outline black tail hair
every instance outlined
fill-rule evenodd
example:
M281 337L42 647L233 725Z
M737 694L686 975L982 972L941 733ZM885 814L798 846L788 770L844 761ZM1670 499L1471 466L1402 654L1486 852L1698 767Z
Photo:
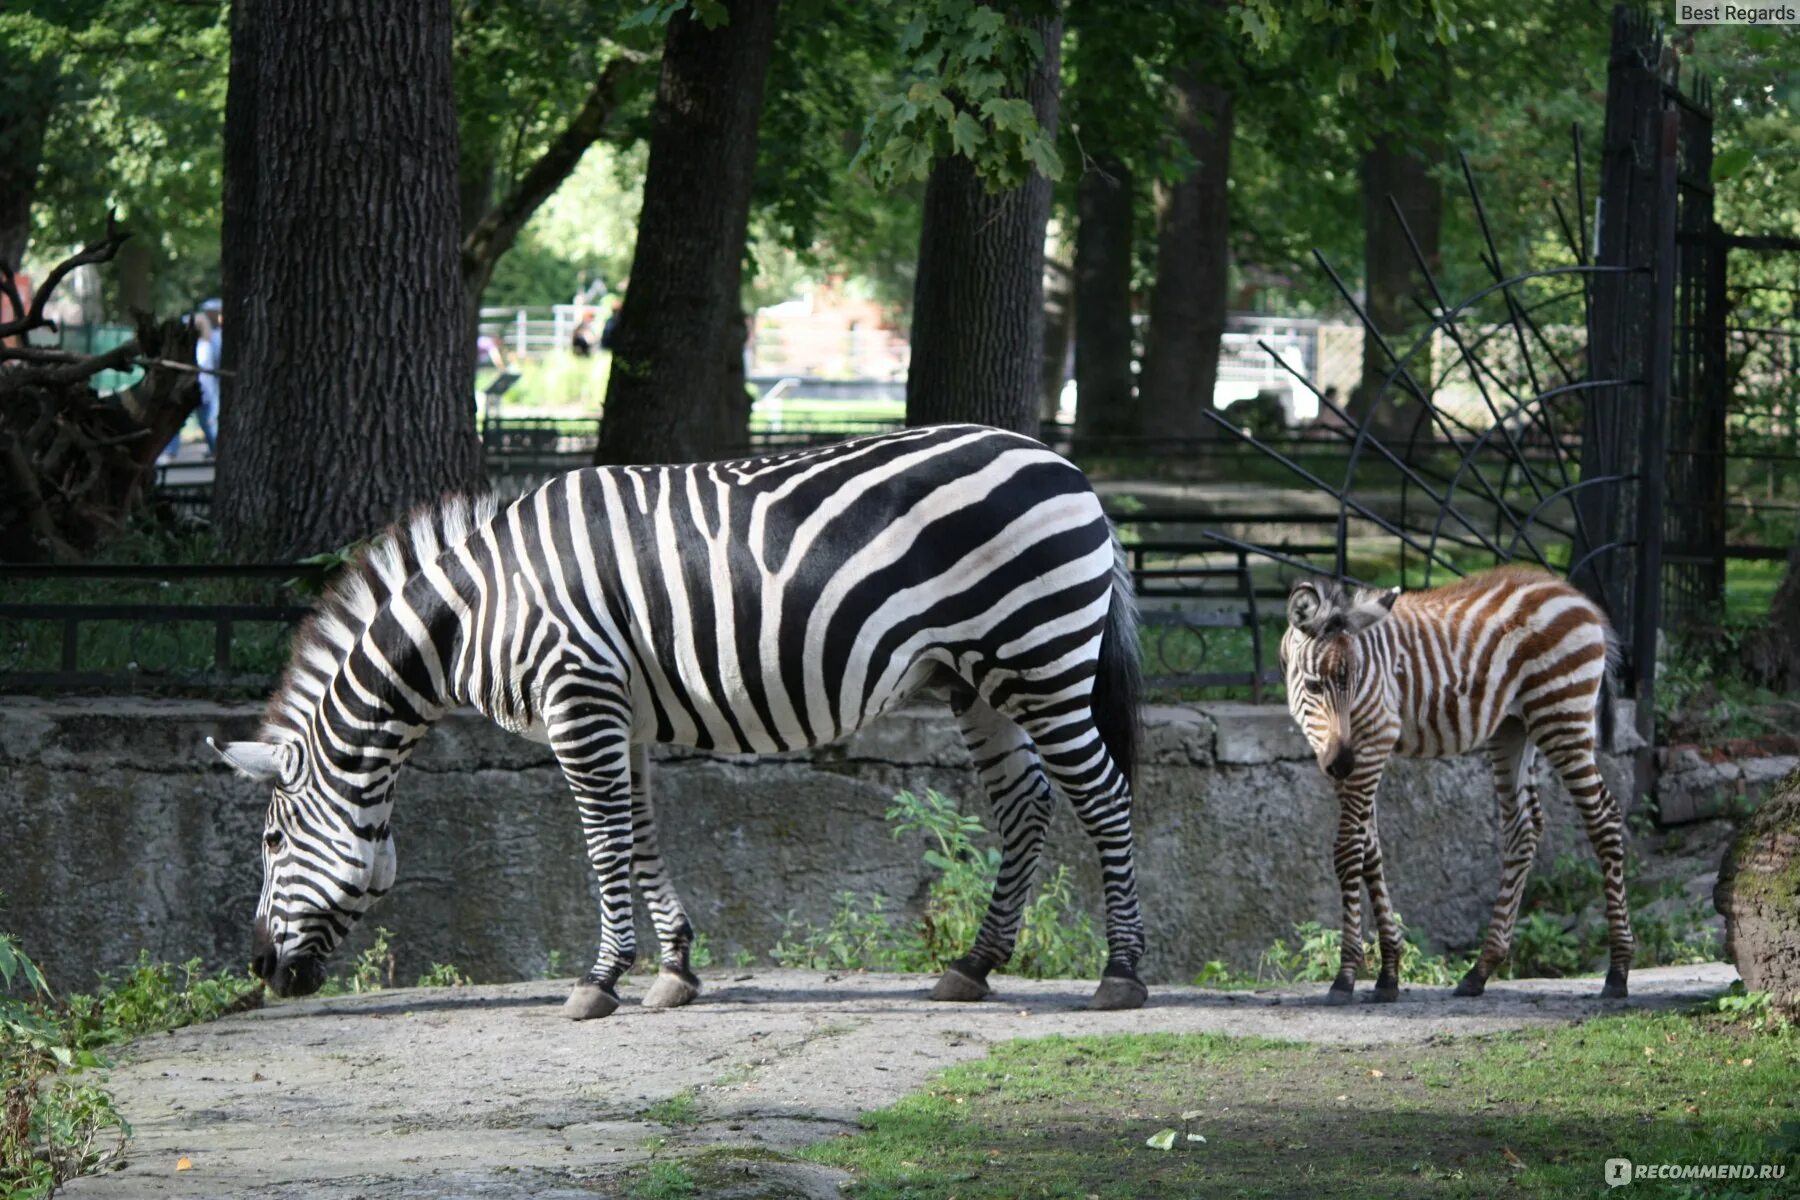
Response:
M1092 700L1093 719L1105 747L1129 785L1134 783L1140 737L1141 667L1138 634L1138 616L1132 579L1123 550L1114 532L1115 565L1112 578L1110 606L1102 636Z
M1606 626L1606 655L1598 702L1598 739L1597 754L1604 755L1612 753L1615 742L1616 722L1616 706L1615 689L1622 663L1622 651L1616 634L1608 622Z

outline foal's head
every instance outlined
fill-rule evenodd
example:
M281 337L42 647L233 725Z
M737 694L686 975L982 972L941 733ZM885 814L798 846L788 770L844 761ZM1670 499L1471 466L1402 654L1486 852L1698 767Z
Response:
M1340 583L1329 580L1307 580L1296 583L1290 591L1287 609L1289 626L1280 643L1280 658L1286 685L1290 712L1302 730L1322 770L1335 781L1347 778L1356 765L1356 743L1351 717L1354 700L1364 691L1364 657L1359 644L1360 635L1388 616L1399 593L1398 589L1349 591Z

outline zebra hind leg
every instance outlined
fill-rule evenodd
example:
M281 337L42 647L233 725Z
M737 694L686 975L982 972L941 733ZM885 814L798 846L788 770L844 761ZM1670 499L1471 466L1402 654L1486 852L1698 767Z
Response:
M934 1001L976 1001L989 995L988 972L1009 962L1015 948L1025 902L1039 860L1049 813L1051 789L1030 739L1016 723L971 694L957 694L953 698L963 736L989 798L1003 846L1002 859L991 900L972 948L947 966L930 995Z
M1135 872L1131 818L1132 798L1130 785L1105 746L1089 712L1019 718L1034 743L1046 774L1072 806L1099 854L1104 893L1108 959L1100 983L1087 1007L1096 1011L1141 1008L1149 995L1136 970L1146 947Z
M1533 747L1520 723L1512 718L1502 724L1488 747L1502 823L1502 877L1489 928L1477 959L1455 988L1455 996L1470 997L1482 995L1487 981L1508 956L1527 874L1534 861L1544 821L1532 768Z
M689 959L694 932L660 854L650 794L650 768L646 745L633 743L630 754L632 781L632 878L648 906L659 944L659 973L641 1003L647 1008L670 1008L685 1005L700 995L701 982L690 966Z
M1621 810L1605 783L1597 763L1591 729L1557 740L1546 736L1538 744L1562 780L1583 819L1587 834L1601 864L1609 935L1609 968L1600 997L1604 999L1625 999L1628 995L1628 976L1636 945L1630 924L1624 877L1624 824Z

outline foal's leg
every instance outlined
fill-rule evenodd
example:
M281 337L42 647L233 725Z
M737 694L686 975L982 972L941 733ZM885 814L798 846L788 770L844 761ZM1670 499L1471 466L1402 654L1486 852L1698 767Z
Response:
M990 801L1004 851L990 904L971 950L948 965L930 996L934 1000L976 1001L988 995L987 973L1009 961L1015 948L1026 896L1036 871L1049 815L1051 789L1030 739L1018 724L969 692L952 697L962 733Z
M1536 855L1543 822L1532 765L1533 749L1521 721L1510 717L1498 728L1488 747L1501 818L1503 847L1501 881L1489 928L1478 958L1456 987L1455 996L1480 996L1488 979L1508 957L1526 877Z
M1358 748L1356 765L1351 774L1337 785L1340 816L1334 851L1334 868L1340 884L1342 911L1339 972L1326 995L1327 1004L1344 1004L1352 1001L1356 977L1365 957L1361 926L1361 890L1365 879L1372 879L1371 896L1379 886L1388 928L1397 931L1382 882L1379 847L1375 839L1374 801L1390 750L1386 746L1367 744ZM1392 961L1398 966L1397 951Z
M632 815L632 878L648 905L659 945L659 974L641 1003L648 1008L680 1007L694 999L701 991L700 981L690 968L689 955L694 932L660 854L650 795L650 768L647 746L635 742L630 751Z
M1558 773L1582 817L1588 835L1602 866L1610 951L1609 968L1601 994L1604 999L1624 999L1628 994L1628 975L1634 952L1635 943L1629 920L1624 877L1624 825L1621 810L1606 785L1596 759L1593 729L1569 730L1566 726L1541 732L1534 728L1532 736Z
M630 875L632 844L629 697L618 681L566 677L554 684L545 704L544 720L551 745L574 794L590 863L601 885L601 941L594 965L570 995L562 1011L575 1020L608 1016L619 1005L615 982L634 962L636 953Z
M1367 837L1363 862L1363 879L1377 927L1381 956L1378 976L1371 998L1377 1002L1392 1002L1398 999L1398 982L1403 954L1403 943L1400 925L1394 913L1382 870L1382 855L1376 809L1371 805L1367 826Z

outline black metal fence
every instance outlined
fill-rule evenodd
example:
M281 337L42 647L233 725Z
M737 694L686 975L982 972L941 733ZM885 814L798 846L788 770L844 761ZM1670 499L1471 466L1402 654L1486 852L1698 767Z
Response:
M116 565L32 566L0 564L0 695L81 692L248 695L270 688L286 660L288 639L328 580L328 568L312 563L246 565ZM1246 553L1201 530L1216 519L1205 512L1182 510L1116 516L1142 602L1145 674L1158 695L1235 695L1259 701L1276 678L1271 638L1281 617L1279 582L1257 576ZM1274 514L1249 514L1259 521L1277 519Z

